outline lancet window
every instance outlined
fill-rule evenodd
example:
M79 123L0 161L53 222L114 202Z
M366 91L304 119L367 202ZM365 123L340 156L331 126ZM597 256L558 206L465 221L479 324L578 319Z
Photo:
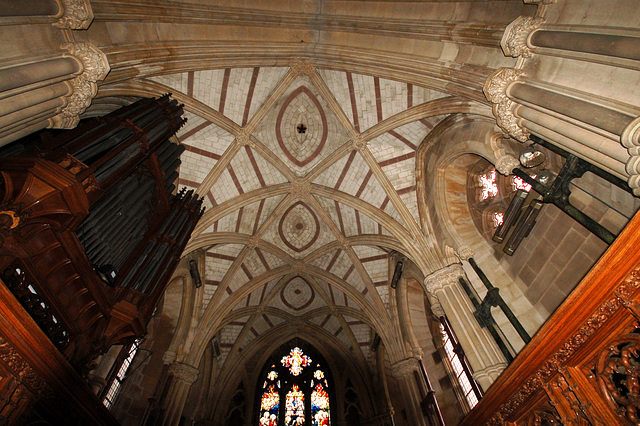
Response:
M263 426L328 426L332 424L331 420L332 392L331 375L322 356L310 345L298 339L293 340L277 349L267 361L259 379L259 402L258 425Z

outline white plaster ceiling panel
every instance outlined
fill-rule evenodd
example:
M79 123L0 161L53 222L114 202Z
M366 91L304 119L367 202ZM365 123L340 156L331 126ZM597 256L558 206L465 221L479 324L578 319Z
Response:
M245 267L243 267L244 263L242 263L239 268L236 269L234 274L229 283L228 288L233 292L235 292L249 282L253 278L253 274ZM231 271L227 272L231 274Z
M343 111L353 125L354 123L352 111L352 106L349 88L349 83L347 79L347 73L339 71L319 69L318 72L325 82L327 86L331 91Z
M330 263L334 257L336 257L340 249L336 250L334 250L319 257L315 259L311 262L311 265L320 269L327 269L327 267Z
M448 95L442 92L434 90L429 88L417 86L412 86L412 94L413 106L418 105L430 101L448 96Z
M378 294L382 301L384 305L388 308L389 300L389 289L388 285L379 285L375 287L378 293Z
M238 184L237 176L235 173L235 169L227 167L220 175L220 176L210 190L217 204L218 204L236 197L241 194Z
M274 185L287 182L287 178L274 166L263 157L256 151L246 146L244 148L247 152L250 162L251 168L262 185L263 181L265 186Z
M269 305L295 316L299 316L318 308L326 306L325 302L307 278L303 276L297 276L289 279L278 290L269 303Z
M239 193L242 194L265 187L266 183L260 181L258 172L251 166L250 156L245 149L240 149L231 161L227 169L229 172L233 171L235 178L233 181Z
M236 341L239 334L243 328L246 323L246 317L239 320L234 321L222 328L219 334L219 344L221 352L221 363L225 363L227 356L233 347Z
M293 201L269 227L263 235L263 239L280 248L292 257L300 258L325 244L334 240L333 235L327 226L315 210L303 201Z
M251 104L248 117L249 121L259 109L270 94L282 79L289 69L288 67L264 67L260 68L257 68L257 76L251 99Z
M356 109L358 117L354 124L357 130L362 132L371 127L379 122L377 109L375 85L374 84L374 77L365 75L353 74L351 76L353 83L353 95L352 100L355 100Z
M268 272L268 264L265 264L256 251L257 250L251 250L247 255L243 263L245 269L251 274L253 278L257 277L264 273Z
M237 210L224 217L217 221L213 225L213 232L235 232L237 220L240 212Z
M331 316L324 326L325 329L329 332L335 335L340 332L341 332L342 328L342 326L339 321L335 316Z
M402 192L400 195L401 199L412 215L416 223L420 223L418 208L417 201L417 197L415 188L414 184L412 191Z
M379 247L375 246L363 245L355 245L351 247L356 253L359 259L363 260L369 258L380 256L386 256L387 252Z
M285 260L279 256L277 256L270 252L257 247L255 251L264 266L268 270L274 269L282 266L286 264Z
M354 196L361 194L362 183L367 184L370 179L370 175L368 175L370 169L360 154L356 151L352 151L345 166L341 172L339 180L336 185L335 188ZM369 178L365 183L364 178Z
M349 139L345 131L311 82L308 77L299 77L285 92L276 103L254 133L257 138L299 175L303 174Z
M378 79L379 92L379 96L382 112L382 120L386 119L407 109L408 101L408 85L400 82L386 79ZM375 80L374 82L374 89L375 87Z
M230 70L224 69L218 69L216 70L211 70L195 71L193 74L193 97L203 103L217 111L220 111L220 100L229 88L225 88L225 73L227 76L227 81ZM226 90L223 92L223 87Z
M348 160L350 154L347 154L339 159L316 177L313 182L319 185L325 186L331 188L335 188L336 185Z
M226 96L224 111L224 115L231 119L237 124L243 126L246 122L247 116L244 109L249 107L248 101L250 102L249 94L252 80L255 70L254 68L233 68L230 72Z
M150 81L151 80L164 85L182 93L188 94L188 73L184 72L186 73L182 73L150 77Z
M217 288L217 285L210 284L206 282L208 280L205 280L205 283L203 284L202 303L201 308L201 312L202 314L205 310Z
M216 161L221 157L235 138L235 136L218 126L206 120L201 123L191 127L188 119L187 126L181 129L177 135L181 142L190 150L194 148L197 150L202 150L202 154Z
M334 332L334 336L337 337L340 342L347 348L358 349L356 348L352 348L354 343L353 342L350 338L350 333L349 333L345 330L344 326L340 325L342 326Z

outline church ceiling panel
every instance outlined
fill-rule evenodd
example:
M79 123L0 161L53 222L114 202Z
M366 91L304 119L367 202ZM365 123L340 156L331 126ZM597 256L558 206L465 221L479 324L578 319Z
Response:
M255 81L259 72L259 68L235 68L230 70L226 94L224 91L224 87L220 88L221 96L225 96L224 108L222 113L237 124L242 126L248 119L248 112L251 102L251 88L255 86Z
M328 167L317 176L312 182L314 183L332 188L335 188L342 173L348 161L351 157L351 153L340 158Z
M328 269L332 262L335 262L341 251L341 249L337 249L320 256L314 259L311 263L312 266L325 270Z
M278 247L291 256L298 258L317 249L334 240L333 234L317 212L303 200L299 200L292 202L287 206L279 217L273 222L265 232L263 236L264 240Z
M312 169L315 165L349 139L348 135L316 88L308 77L298 77L277 101L253 134L270 150L280 158L284 163L298 174L302 175Z
M416 189L415 184L411 186L398 191L398 192L403 202L409 211L412 215L416 223L420 223L419 216L417 201Z
M220 361L222 365L225 362L229 353L233 347L240 333L244 327L247 321L248 317L244 317L228 324L222 328L219 334L219 344L221 352L221 356Z
M351 94L347 77L347 72L322 69L319 69L318 72L330 90L345 114L353 126L354 124L352 111Z
M287 178L274 166L256 151L245 145L244 150L246 152L249 162L245 164L245 167L251 167L251 169L260 183L262 187L272 185L288 182Z
M243 212L240 208L238 210L234 211L228 215L222 218L213 225L215 232L236 232L239 217L242 220Z
M149 77L150 81L151 80L176 90L177 91L187 94L189 85L189 77L187 72L174 74Z
M292 315L298 316L327 305L310 282L303 276L297 276L289 279L283 284L273 296L268 305L269 306L279 309Z
M236 197L244 193L242 186L238 179L235 168L233 168L230 163L225 170L221 174L217 181L212 185L211 192L215 200L215 203L218 204Z
M229 146L234 141L234 135L211 122L189 112L184 112L188 122L178 131L177 136L189 151L196 152L203 156L215 161L219 160L222 155Z

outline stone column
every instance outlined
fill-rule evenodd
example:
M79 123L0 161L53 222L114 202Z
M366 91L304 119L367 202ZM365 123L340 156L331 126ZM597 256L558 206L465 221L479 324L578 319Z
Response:
M169 366L169 373L172 377L172 381L165 400L163 425L171 426L179 424L190 388L197 378L199 373L198 369L190 365L174 362Z
M90 104L97 91L97 82L104 79L109 71L107 56L91 43L84 42L62 44L63 51L57 54L36 58L28 58L19 63L0 64L0 146L4 145L28 134L47 127L54 128L72 128L76 126L80 116Z
M519 58L515 68L500 68L489 77L484 87L485 97L494 104L493 112L498 124L505 133L522 142L528 141L530 134L534 134L570 152L627 181L636 195L640 195L640 120L636 107L599 96L528 77L524 70L526 61L535 54L550 56L569 57L573 59L598 62L603 55L615 67L619 61L640 60L636 37L561 29L545 28L544 21L541 17L519 17L506 28L501 44L505 55Z
M487 389L506 367L507 363L497 346L486 329L481 328L473 314L474 308L458 282L460 277L467 278L461 264L454 264L434 272L425 278L425 286L432 302L432 310L436 316L446 315L466 355L468 361L474 372L473 376L483 390Z
M106 378L122 349L123 345L114 345L103 355L97 361L97 367L88 374L88 382L92 389L96 395L100 394L106 384Z
M413 425L427 425L426 419L422 413L421 404L422 399L415 377L415 372L418 372L420 367L416 358L408 358L397 362L392 365L391 370L392 375L397 379L403 394L403 400L407 414L409 423Z

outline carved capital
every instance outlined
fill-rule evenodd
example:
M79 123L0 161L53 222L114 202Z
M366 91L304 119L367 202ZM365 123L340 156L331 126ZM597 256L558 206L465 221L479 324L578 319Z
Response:
M438 292L458 283L458 279L465 276L465 274L461 264L453 264L436 271L432 273L425 278L425 286L428 293L433 296Z
M59 128L72 128L76 126L79 120L79 116L88 108L97 92L97 81L104 80L110 69L106 55L91 43L85 42L80 42L76 43L67 43L61 46L77 59L82 64L82 72L71 81L72 93L67 99L67 104L57 116L52 119L50 127Z
M186 364L178 363L174 362L169 366L169 371L175 379L179 380L183 382L188 385L191 385L197 378L199 373L198 369L190 365Z
M523 74L522 70L511 68L500 68L489 77L484 86L483 91L487 99L493 103L493 113L496 118L498 126L505 132L517 140L523 142L527 141L529 137L529 133L519 125L513 111L515 103L507 95L507 90L510 84L516 81Z
M316 71L315 67L305 60L301 59L296 61L291 65L291 69L296 76L307 75L312 75Z
M91 6L89 0L57 0L60 8L60 13L55 17L59 20L51 25L55 27L63 29L83 30L88 28L94 18Z
M424 356L424 352L422 348L420 347L414 347L412 350L412 354L415 359L418 360L422 359Z
M461 261L466 261L473 257L475 253L474 252L472 248L468 246L461 246L456 250L456 254Z
M162 359L164 364L170 365L171 364L175 361L176 357L176 353L172 351L166 351L164 354Z
M431 305L431 311L434 317L439 319L440 318L446 315L441 305L435 296L432 300Z
M510 24L507 27L501 41L501 46L503 51L506 56L516 57L520 56L527 58L531 56L532 52L527 42L528 39L531 33L539 28L545 20L543 18L537 17L520 16Z
M520 166L519 160L514 157L510 155L502 155L498 160L495 165L496 170L501 174L507 176L512 174L513 170L519 166Z
M417 371L419 366L416 358L408 358L397 362L392 365L391 370L392 375L397 378L401 378L405 377L412 376L414 371Z

